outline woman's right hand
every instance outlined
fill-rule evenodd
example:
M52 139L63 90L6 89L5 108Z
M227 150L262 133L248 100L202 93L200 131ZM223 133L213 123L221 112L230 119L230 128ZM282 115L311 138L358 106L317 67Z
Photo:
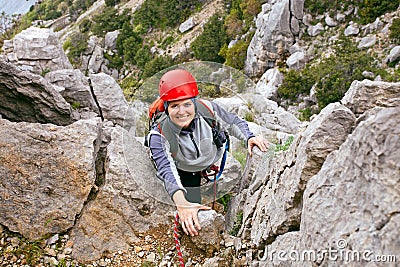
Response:
M198 235L197 230L201 230L200 224L198 220L198 210L209 210L212 208L196 203L188 202L185 197L183 191L178 190L173 196L173 199L176 205L179 216L183 230L188 235L194 236Z

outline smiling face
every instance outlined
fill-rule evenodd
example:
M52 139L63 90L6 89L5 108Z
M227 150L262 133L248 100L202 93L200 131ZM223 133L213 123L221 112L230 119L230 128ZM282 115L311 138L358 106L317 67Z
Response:
M181 128L185 128L188 127L195 116L195 106L191 99L183 99L185 100L181 100L171 101L168 106L168 112L172 122Z

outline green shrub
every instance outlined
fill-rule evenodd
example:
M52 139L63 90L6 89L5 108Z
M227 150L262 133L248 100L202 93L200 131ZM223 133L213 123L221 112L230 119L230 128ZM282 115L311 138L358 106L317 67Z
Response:
M119 70L124 66L124 62L122 58L118 55L114 54L115 55L110 55L106 53L104 53L104 58L108 60L108 68L110 68L114 69Z
M129 101L135 98L135 93L138 88L139 88L141 84L135 77L130 76L125 78L124 78L120 84L120 86L126 99Z
M357 6L358 10L359 24L366 24L374 21L378 17L382 15L387 12L395 11L398 7L400 3L400 0L346 0L338 2L339 1L321 0L305 0L304 6L307 10L313 14L324 14L328 10L347 10L350 5Z
M294 136L289 136L287 140L283 143L285 144L276 144L275 148L274 149L275 152L283 151L287 151L290 147L290 146L292 143L294 139Z
M77 32L70 35L70 36L64 44L63 49L67 51L67 56L71 63L72 64L76 67L80 64L81 60L81 58L87 47L88 35L83 33Z
M113 7L105 7L103 12L94 16L92 20L91 30L95 35L104 37L107 32L109 32L123 28L124 23L128 22L129 24L130 18L129 11L125 10L122 15L118 15L118 10Z
M282 84L277 90L279 98L287 99L291 101L291 102L295 102L299 96L299 95L304 94L309 94L311 88L315 82L315 79L312 74L312 70L308 66L300 71L291 69L284 74L284 79Z
M146 64L143 71L143 79L147 78L155 74L160 71L165 69L173 65L174 65L174 63L173 59L169 56L157 56Z
M105 0L106 7L107 6L108 6L112 7L120 3L120 0Z
M372 22L378 17L386 13L387 12L395 11L399 6L400 2L399 0L358 0L361 2L357 5L359 6L358 14L360 18L362 24L366 24Z
M134 30L128 21L123 24L123 25L119 35L118 36L116 42L116 48L119 54L119 55L123 56L123 58L125 62L129 62L134 65L136 62L135 57L137 52L142 46L143 40L139 34L139 33Z
M235 236L237 235L240 229L243 222L243 211L239 211L236 215L235 222L234 220L234 225L232 229L229 233L230 235Z
M185 21L196 8L200 7L202 3L201 1L191 0L182 1L180 0L147 0L142 3L139 9L135 12L134 19L134 24L137 25L141 24L146 30L150 28L157 28L164 29L167 27L174 27Z
M389 27L390 33L389 37L391 38L392 42L397 43L397 44L400 43L400 18L395 18L397 19L394 19L391 26Z
M146 45L137 50L134 60L139 68L144 69L147 63L152 60L153 57L149 46Z
M221 48L219 55L223 56L225 59L225 64L236 69L243 70L244 68L245 62L247 55L247 49L249 45L250 41L240 40L237 43L230 48L228 48L227 44L223 44L225 45Z
M330 103L338 101L342 98L354 80L360 80L364 79L362 72L364 71L379 72L378 64L372 56L357 48L356 44L352 42L350 38L341 36L335 47L335 53L328 58L324 58L318 62L312 65L308 65L303 69L299 71L291 70L285 73L283 83L278 89L278 96L282 99L288 99L291 103L296 102L299 95L304 94L308 94L312 86L315 85L319 109L323 108Z
M195 57L199 60L216 62L220 63L224 63L224 58L218 54L223 45L228 43L228 38L226 34L224 25L222 17L218 14L214 14L207 23L204 27L204 31L191 43L191 48L194 53Z

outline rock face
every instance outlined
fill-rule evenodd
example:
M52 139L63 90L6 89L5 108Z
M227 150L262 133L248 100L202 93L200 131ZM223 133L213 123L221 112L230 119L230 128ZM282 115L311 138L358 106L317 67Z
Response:
M400 127L392 127L400 124L400 107L384 109L360 123L339 150L329 155L320 172L310 180L308 187L304 195L304 207L300 234L305 248L315 250L333 245L331 241L336 241L335 247L346 245L344 249L359 252L372 251L374 255L392 255L400 252L400 245L397 238L399 234L400 204ZM336 243L341 240L346 240L344 244Z
M71 240L74 244L73 249L73 256L81 262L89 262L99 258L107 251L127 250L132 243L139 240L135 235L159 224L167 224L169 219L168 214L173 215L172 203L161 183L155 179L155 171L142 145L134 139L127 131L120 127L113 127L105 126L102 146L105 159L104 173L99 184L99 190L95 198L86 206L82 215L71 232Z
M123 127L128 130L134 126L135 119L131 109L130 109L121 89L117 83L112 77L108 75L103 73L93 74L89 76L91 81L92 88L100 107L101 111L101 115L103 118L108 120Z
M4 53L7 59L13 64L37 74L45 73L49 71L53 71L63 69L71 69L73 68L65 54L60 44L58 35L50 29L31 27L16 35L12 40L6 40L3 47Z
M0 60L0 113L3 118L13 121L18 121L52 123L59 125L67 125L71 123L76 119L76 114L65 100L56 90L53 86L40 76L32 74L26 71L22 71L10 64Z
M2 178L0 184L0 223L6 226L12 231L20 233L31 240L36 240L47 234L64 232L74 226L77 215L81 213L84 203L87 199L96 179L93 154L96 153L95 145L99 132L98 126L99 120L79 121L66 127L57 126L49 124L29 123L23 122L15 123L2 119L0 123L0 174Z
M296 137L287 152L278 154L270 153L252 160L251 165L245 173L249 178L242 184L241 193L235 196L228 213L231 218L242 213L243 223L239 233L242 242L247 243L255 249L244 252L256 266L269 266L273 264L285 266L300 266L329 265L332 259L319 253L324 250L335 250L341 252L338 256L352 252L361 254L366 251L372 251L374 255L397 255L400 245L395 238L399 233L400 174L399 153L400 141L399 136L400 105L398 84L366 81L354 83L342 100L343 104L335 103L329 105L316 117L310 123L306 129ZM287 257L292 252L291 256L302 255L313 251L314 258L307 261L283 261L271 252L277 253L283 251ZM234 225L233 221L228 221L227 230ZM365 263L371 259L360 259ZM339 261L346 262L342 257Z
M280 0L273 3L274 4L267 3L262 6L262 12L258 15L256 23L257 29L249 46L247 52L247 56L245 64L245 71L248 76L261 76L267 69L275 66L275 61L280 58L283 54L294 42L294 35L298 34L299 23L302 19L303 15L304 0L291 1L287 0Z
M354 81L351 85L349 89L346 93L341 102L352 110L356 115L360 115L366 111L376 106L385 107L394 107L400 105L400 83L375 82L368 80L362 81Z
M45 75L45 79L47 79L51 84L57 85L57 89L65 99L72 105L76 105L82 108L86 108L100 114L99 108L92 94L88 78L84 76L82 72L79 70L64 69L66 70L59 70L50 72Z
M190 237L191 240L195 246L205 252L209 257L213 255L213 252L220 250L220 243L222 239L222 235L224 228L224 217L220 214L213 210L200 210L198 214L199 223L202 227L201 231L200 231L198 236Z

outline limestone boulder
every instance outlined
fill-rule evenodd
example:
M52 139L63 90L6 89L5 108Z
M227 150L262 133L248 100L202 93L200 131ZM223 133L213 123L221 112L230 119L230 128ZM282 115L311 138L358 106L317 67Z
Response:
M368 110L377 106L382 107L391 107L400 106L400 82L394 83L376 81L365 80L361 81L355 81L353 82L343 98L342 97L341 103L349 108L356 116L360 116L360 115Z
M73 69L73 68L66 55L59 41L59 36L51 29L45 28L31 27L20 32L11 40L5 43L4 53L7 59L13 64L19 66L23 69L28 70L36 74L43 74L47 72L63 69Z
M74 227L75 221L82 211L96 180L95 162L96 148L95 144L98 140L100 120L81 120L65 127L51 124L45 124L21 122L18 123L0 119L0 174L1 178L0 185L0 223L12 231L17 232L32 241L37 240L51 233L63 233Z
M92 86L93 92L101 110L101 115L104 119L112 122L123 127L129 131L134 126L135 122L135 117L132 110L129 106L123 94L122 90L116 81L110 76L106 74L102 73L88 75Z
M23 71L11 64L0 60L0 113L3 118L12 121L24 121L28 122L51 123L58 125L67 125L75 121L78 116L72 109L70 104L65 101L61 94L57 91L55 87L42 77L31 73L27 71Z
M400 107L383 108L378 112L359 124L340 149L329 155L319 173L310 179L304 195L304 206L301 225L302 243L308 249L316 250L331 247L345 251L354 251L360 253L370 250L373 255L397 255L400 250L400 245L397 238L399 234L400 192L400 138L400 127L393 127L400 124ZM328 259L324 258L325 264Z
M120 126L112 126L106 124L103 128L103 137L100 149L104 158L103 175L98 184L98 190L94 199L88 203L72 231L70 239L73 243L73 257L82 262L89 262L98 259L106 253L127 250L133 242L138 241L137 233L144 232L155 226L168 224L173 214L174 207L161 182L156 176L155 170L142 144L136 141L132 135Z
M100 115L99 107L98 107L92 94L88 78L79 70L66 69L64 70L59 70L50 72L45 75L45 79L51 83L58 86L56 88L61 94L71 105L75 105L80 108L90 108L88 109L95 112Z

